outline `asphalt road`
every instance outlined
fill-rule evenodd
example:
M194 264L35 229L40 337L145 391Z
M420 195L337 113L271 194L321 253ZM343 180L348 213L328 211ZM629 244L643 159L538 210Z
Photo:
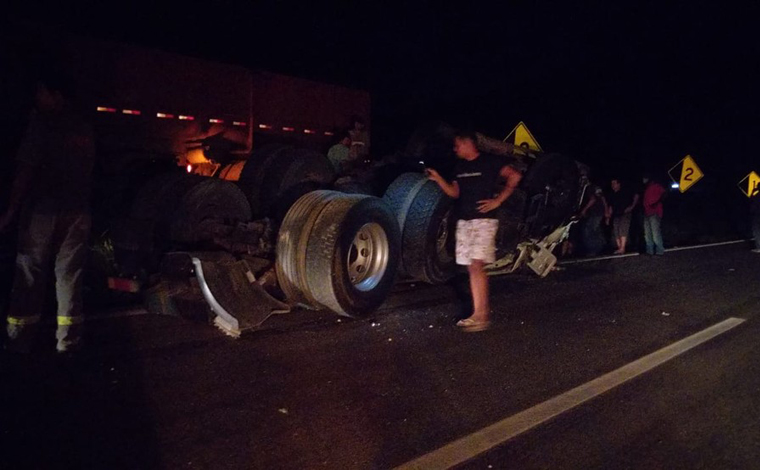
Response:
M341 319L329 313L300 311L270 319L263 330L234 341L212 327L175 318L140 315L90 321L88 350L80 359L66 361L44 354L21 358L2 356L0 395L0 468L393 468L546 401L728 318L743 318L746 322L615 388L462 463L462 468L756 468L760 458L760 258L742 244L667 253L663 258L637 257L570 265L542 280L523 274L492 279L493 328L469 335L453 326L462 309L460 286L404 286L372 320Z

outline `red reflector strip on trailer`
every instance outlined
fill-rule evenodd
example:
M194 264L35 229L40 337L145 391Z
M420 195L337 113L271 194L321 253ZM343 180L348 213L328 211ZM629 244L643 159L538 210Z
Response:
M264 124L260 124L257 126L261 129L272 129L272 127L273 126Z
M123 114L132 115L141 115L141 111L137 110L123 109L122 112Z
M157 118L163 118L170 119L174 118L174 115L166 113L162 113L160 112L156 114Z
M213 119L209 119L210 124L211 123L215 123L220 124L224 122L223 120L219 119L211 118Z
M97 108L96 108L98 112L106 112L115 113L117 110L114 108L98 106Z
M304 133L307 134L314 134L315 132L314 130L308 129L304 129Z
M295 131L295 128L291 127L283 127L282 130L287 132L291 132Z
M333 132L327 131L323 133L325 134L323 135L329 136L333 136L334 134Z
M178 117L179 120L186 120L190 121L194 120L194 116L180 115Z
M245 122L237 121L233 121L233 125L236 126L246 126L247 124Z

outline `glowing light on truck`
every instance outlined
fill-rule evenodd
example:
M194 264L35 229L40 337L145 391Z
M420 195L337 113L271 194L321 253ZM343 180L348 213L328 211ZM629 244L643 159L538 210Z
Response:
M194 120L194 118L193 116L183 115L179 115L178 119L181 120L186 120L190 121Z
M141 111L138 110L124 109L122 111L123 114L130 115L141 115Z
M333 132L329 131L325 131L324 134L326 136L333 136L334 134Z
M270 125L264 124L260 124L257 126L261 129L272 129L272 126Z
M243 127L247 125L245 122L237 121L233 121L233 125L235 126L239 126Z
M162 113L160 112L156 114L157 118L163 118L170 119L174 118L174 115L166 113Z
M291 132L295 131L295 128L291 127L283 127L282 130L287 132Z
M209 121L210 123L221 124L224 122L223 120L214 118L209 119Z
M99 106L96 108L98 112L104 112L115 113L117 110L114 108Z
M307 134L314 134L315 132L314 130L308 129L304 129L304 133Z

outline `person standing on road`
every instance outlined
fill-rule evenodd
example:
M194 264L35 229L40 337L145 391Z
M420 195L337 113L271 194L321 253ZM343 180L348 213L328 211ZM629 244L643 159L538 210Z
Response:
M429 179L437 183L444 193L457 200L456 209L457 218L456 235L456 264L468 266L468 271L473 302L473 311L470 317L459 321L456 325L467 331L473 332L487 329L490 324L490 312L488 279L484 266L495 261L495 239L499 224L497 219L488 215L503 204L514 192L523 176L519 171L507 165L498 157L487 154L481 154L477 147L477 135L471 132L458 132L454 142L454 152L460 160L455 169L455 179L451 182L446 181L435 169L425 169ZM504 179L506 183L504 187L495 197L500 179Z
M644 234L646 246L646 253L649 255L664 255L664 246L662 237L661 224L663 216L663 201L667 194L667 192L663 186L651 179L650 175L644 175L643 180L645 187L643 195L644 225Z
M755 190L750 200L750 210L752 217L752 225L755 248L751 251L754 253L760 253L760 190Z
M50 76L40 81L37 87L36 105L17 156L17 165L9 205L0 217L0 231L6 231L18 219L19 231L15 278L7 321L8 349L17 352L29 352L32 336L40 319L46 296L50 267L54 265L58 309L57 318L57 352L68 352L79 346L83 327L82 284L91 222L89 204L95 155L94 137L91 128L75 111L69 97L70 88L62 77Z
M595 185L593 193L581 211L581 216L584 220L583 229L583 241L587 256L597 256L602 250L605 243L605 238L602 232L602 222L608 210L608 205L601 187Z
M632 213L638 202L639 198L638 194L634 194L621 184L620 179L613 179L611 182L612 193L609 199L609 205L606 217L608 225L611 218L613 227L613 235L615 239L617 248L613 254L624 254L631 224Z

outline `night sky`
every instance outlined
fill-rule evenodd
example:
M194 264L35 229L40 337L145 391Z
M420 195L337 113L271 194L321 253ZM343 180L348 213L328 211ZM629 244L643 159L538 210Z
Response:
M593 165L603 175L653 170L662 173L690 152L708 174L723 173L730 181L760 167L755 142L760 133L758 62L760 55L757 7L729 7L719 2L600 2L579 7L576 2L502 2L498 8L472 2L393 4L386 2L309 3L307 8L296 2L187 2L148 6L120 2L116 7L98 2L73 2L76 7L53 4L12 7L8 19L28 18L77 33L162 48L191 55L366 89L373 94L373 139L380 153L401 147L418 122L440 119L502 138L520 120L525 121L545 149L565 153Z

